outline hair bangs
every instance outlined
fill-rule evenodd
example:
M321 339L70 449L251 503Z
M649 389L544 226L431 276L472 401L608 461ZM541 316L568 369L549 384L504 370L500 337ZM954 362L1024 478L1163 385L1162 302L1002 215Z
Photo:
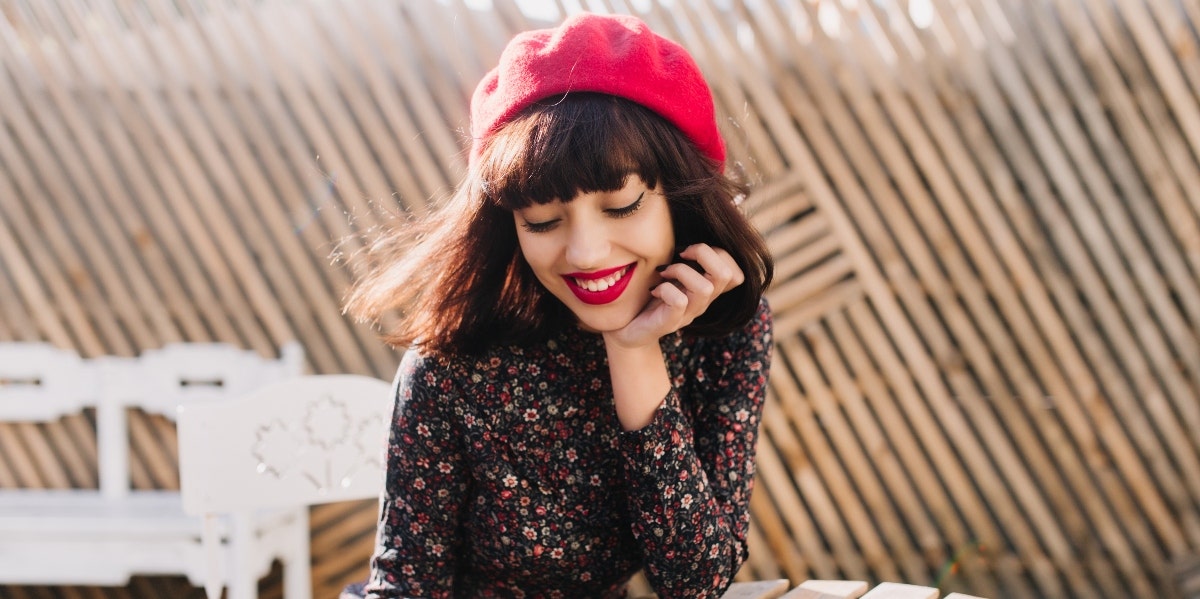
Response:
M489 201L510 211L558 200L569 202L580 193L616 191L624 186L629 175L637 175L651 187L656 185L660 176L660 159L651 140L657 138L646 122L657 115L643 115L636 112L648 110L630 101L602 94L576 93L535 104L492 135L483 149L477 173L484 193Z

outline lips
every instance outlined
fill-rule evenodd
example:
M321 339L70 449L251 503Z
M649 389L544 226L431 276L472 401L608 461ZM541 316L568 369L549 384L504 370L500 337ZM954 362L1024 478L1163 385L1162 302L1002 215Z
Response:
M562 276L568 287L580 301L592 305L599 305L611 303L620 297L629 284L636 265L631 263L626 265L588 273L572 273Z

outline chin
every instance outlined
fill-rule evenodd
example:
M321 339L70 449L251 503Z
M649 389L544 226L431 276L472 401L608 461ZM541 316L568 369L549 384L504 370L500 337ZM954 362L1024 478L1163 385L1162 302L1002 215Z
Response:
M565 303L572 313L580 326L586 330L601 333L616 331L625 327L638 315L648 299L639 303L628 297L629 302L623 301L616 302L623 305L594 306L575 302Z
M580 326L586 330L599 333L603 333L610 332L622 329L630 323L636 315L636 312L627 314L600 315L587 313L589 311L586 307L582 312L577 310L572 310Z

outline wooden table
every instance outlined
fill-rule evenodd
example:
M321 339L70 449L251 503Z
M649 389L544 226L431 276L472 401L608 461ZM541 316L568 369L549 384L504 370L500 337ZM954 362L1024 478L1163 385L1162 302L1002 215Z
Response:
M734 583L721 598L724 599L938 599L940 592L937 588L886 582L868 590L868 583L860 581L828 580L810 580L789 591L789 581L782 579L776 580ZM981 598L959 593L951 593L943 599L981 599Z

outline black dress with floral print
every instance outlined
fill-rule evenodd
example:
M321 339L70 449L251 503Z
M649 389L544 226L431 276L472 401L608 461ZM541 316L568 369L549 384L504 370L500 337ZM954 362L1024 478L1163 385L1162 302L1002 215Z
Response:
M429 358L409 352L400 367L376 549L365 593L368 598L401 597L454 598L497 597L623 597L628 579L641 568L661 599L719 597L745 559L749 496L753 485L754 453L770 361L772 318L764 299L753 319L741 330L722 338L689 338L676 333L660 340L674 385L650 425L636 431L622 431L613 408L610 379L602 337L573 328L533 346L506 346L472 358Z

